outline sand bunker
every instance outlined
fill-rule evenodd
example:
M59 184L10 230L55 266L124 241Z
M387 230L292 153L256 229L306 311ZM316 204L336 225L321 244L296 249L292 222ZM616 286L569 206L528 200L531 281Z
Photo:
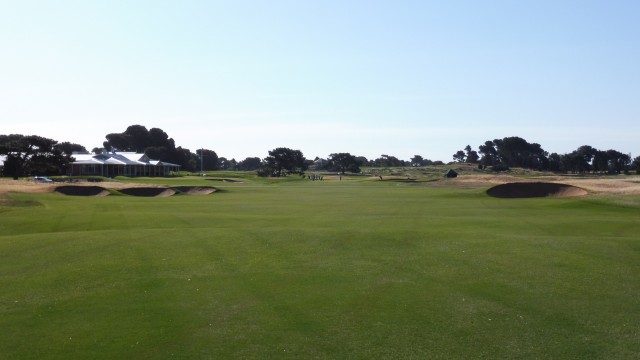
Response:
M177 192L174 190L169 188L157 187L134 187L130 188L126 188L118 190L122 193L126 195L144 197L166 197L174 195Z
M587 195L587 191L579 187L571 185L556 183L532 182L523 182L519 183L508 183L495 186L487 190L487 194L494 197L503 198L522 198L545 197L571 197Z
M214 187L208 186L182 186L166 188L168 187L146 187L134 186L132 187L121 188L117 190L124 195L144 197L164 197L171 196L177 193L189 195L208 195L218 190ZM75 185L68 185L64 186L59 186L54 188L53 191L61 194L73 196L105 196L110 194L110 191L105 188L97 186Z
M72 196L104 196L109 195L109 191L107 189L97 186L73 186L70 185L66 186L60 186L56 187L54 191L61 194Z
M174 187L170 188L173 189L182 194L193 195L207 195L212 193L218 190L214 187L208 186L180 186L178 187Z

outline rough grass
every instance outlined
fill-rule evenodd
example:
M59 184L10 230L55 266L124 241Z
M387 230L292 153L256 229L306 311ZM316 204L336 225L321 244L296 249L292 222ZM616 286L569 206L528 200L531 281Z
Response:
M0 338L0 358L317 358L322 359L437 358L637 358L640 354L640 226L637 207L619 205L614 198L500 200L486 196L483 189L428 188L409 184L347 182L332 185L288 180L280 185L230 183L216 196L151 198L123 197L65 197L52 194L10 194L12 201L40 206L3 208L0 232L0 328L7 329ZM171 186L180 186L184 180L172 178Z

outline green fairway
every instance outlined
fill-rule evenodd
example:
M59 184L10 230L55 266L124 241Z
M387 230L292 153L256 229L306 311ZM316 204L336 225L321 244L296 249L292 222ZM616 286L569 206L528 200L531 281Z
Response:
M169 185L207 184L223 189L211 195L146 198L127 196L77 197L54 194L10 194L11 201L0 208L0 359L226 359L230 358L353 359L505 359L509 358L572 359L640 359L640 198L578 198L498 199L487 196L483 188L451 188L420 183L350 181L314 182L291 179L271 182L213 179L182 178L163 180Z

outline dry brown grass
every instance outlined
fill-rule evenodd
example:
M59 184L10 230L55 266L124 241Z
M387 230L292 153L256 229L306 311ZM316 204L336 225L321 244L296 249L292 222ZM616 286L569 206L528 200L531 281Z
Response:
M640 194L640 176L599 177L591 176L540 176L524 178L507 175L462 175L457 178L448 180L445 182L453 186L470 187L491 187L497 185L509 183L532 182L548 182L571 185L587 190L591 195L601 194L624 195Z

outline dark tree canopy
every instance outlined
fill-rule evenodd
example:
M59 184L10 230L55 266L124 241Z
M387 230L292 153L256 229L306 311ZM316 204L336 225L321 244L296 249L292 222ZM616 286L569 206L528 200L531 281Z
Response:
M156 128L149 130L144 126L140 125L131 125L122 133L112 133L105 136L107 140L102 144L107 151L128 151L144 153L150 147L162 149L166 151L176 150L174 140L170 138L162 129Z
M215 151L206 149L201 149L196 151L200 162L199 168L198 169L202 168L202 170L207 171L219 170L219 160L218 156Z
M281 147L273 150L269 151L269 156L264 159L263 166L259 171L259 175L264 176L278 177L285 176L289 174L303 174L306 169L306 162L301 150L293 150L285 147Z
M361 171L360 166L361 164L354 155L352 155L349 153L332 153L329 157L327 166L330 170L337 171L343 174L346 172L358 173Z
M66 156L71 157L75 151L75 153L80 153L87 152L86 148L83 146L78 144L67 142L64 142L56 144L56 147Z
M144 153L152 158L161 160L180 165L184 170L191 171L196 171L200 169L200 158L198 154L192 153L187 149L175 146L175 141L171 138L161 129L152 127L149 131L145 126L139 125L131 125L122 133L113 133L106 135L106 140L103 145L105 151L127 151ZM215 161L217 169L218 158L216 154L215 159L209 159L207 167L211 167L211 162ZM94 152L102 150L100 149L94 149Z
M466 156L464 151L460 150L453 154L453 160L461 163L465 161Z
M635 158L634 158L631 166L635 171L638 174L640 174L640 156L639 156Z
M618 174L629 171L633 165L631 155L612 150L601 151L588 145L584 145L569 153L562 155L556 153L548 154L538 143L529 143L520 137L508 137L487 142L479 146L479 152L482 156L479 161L482 165L492 166L492 169L508 169L512 167L519 167L537 170L543 170L561 172L586 173L590 172L601 173ZM468 163L473 153L468 145L465 149L467 153L459 151L454 155L454 159L458 160L465 154Z
M57 141L50 139L34 135L26 136L18 134L13 134L9 135L0 135L0 155L6 155L4 174L16 178L27 175L54 175L63 174L65 168L69 161L62 151L57 145Z
M233 158L229 160L225 157L220 157L218 163L218 169L221 170L235 170L237 166L237 161Z
M237 169L241 171L251 171L259 169L262 165L262 160L258 157L248 157L238 163L237 165Z
M371 165L375 166L384 167L397 167L404 166L405 164L404 160L399 160L397 157L384 154L382 154L379 158L375 159Z

